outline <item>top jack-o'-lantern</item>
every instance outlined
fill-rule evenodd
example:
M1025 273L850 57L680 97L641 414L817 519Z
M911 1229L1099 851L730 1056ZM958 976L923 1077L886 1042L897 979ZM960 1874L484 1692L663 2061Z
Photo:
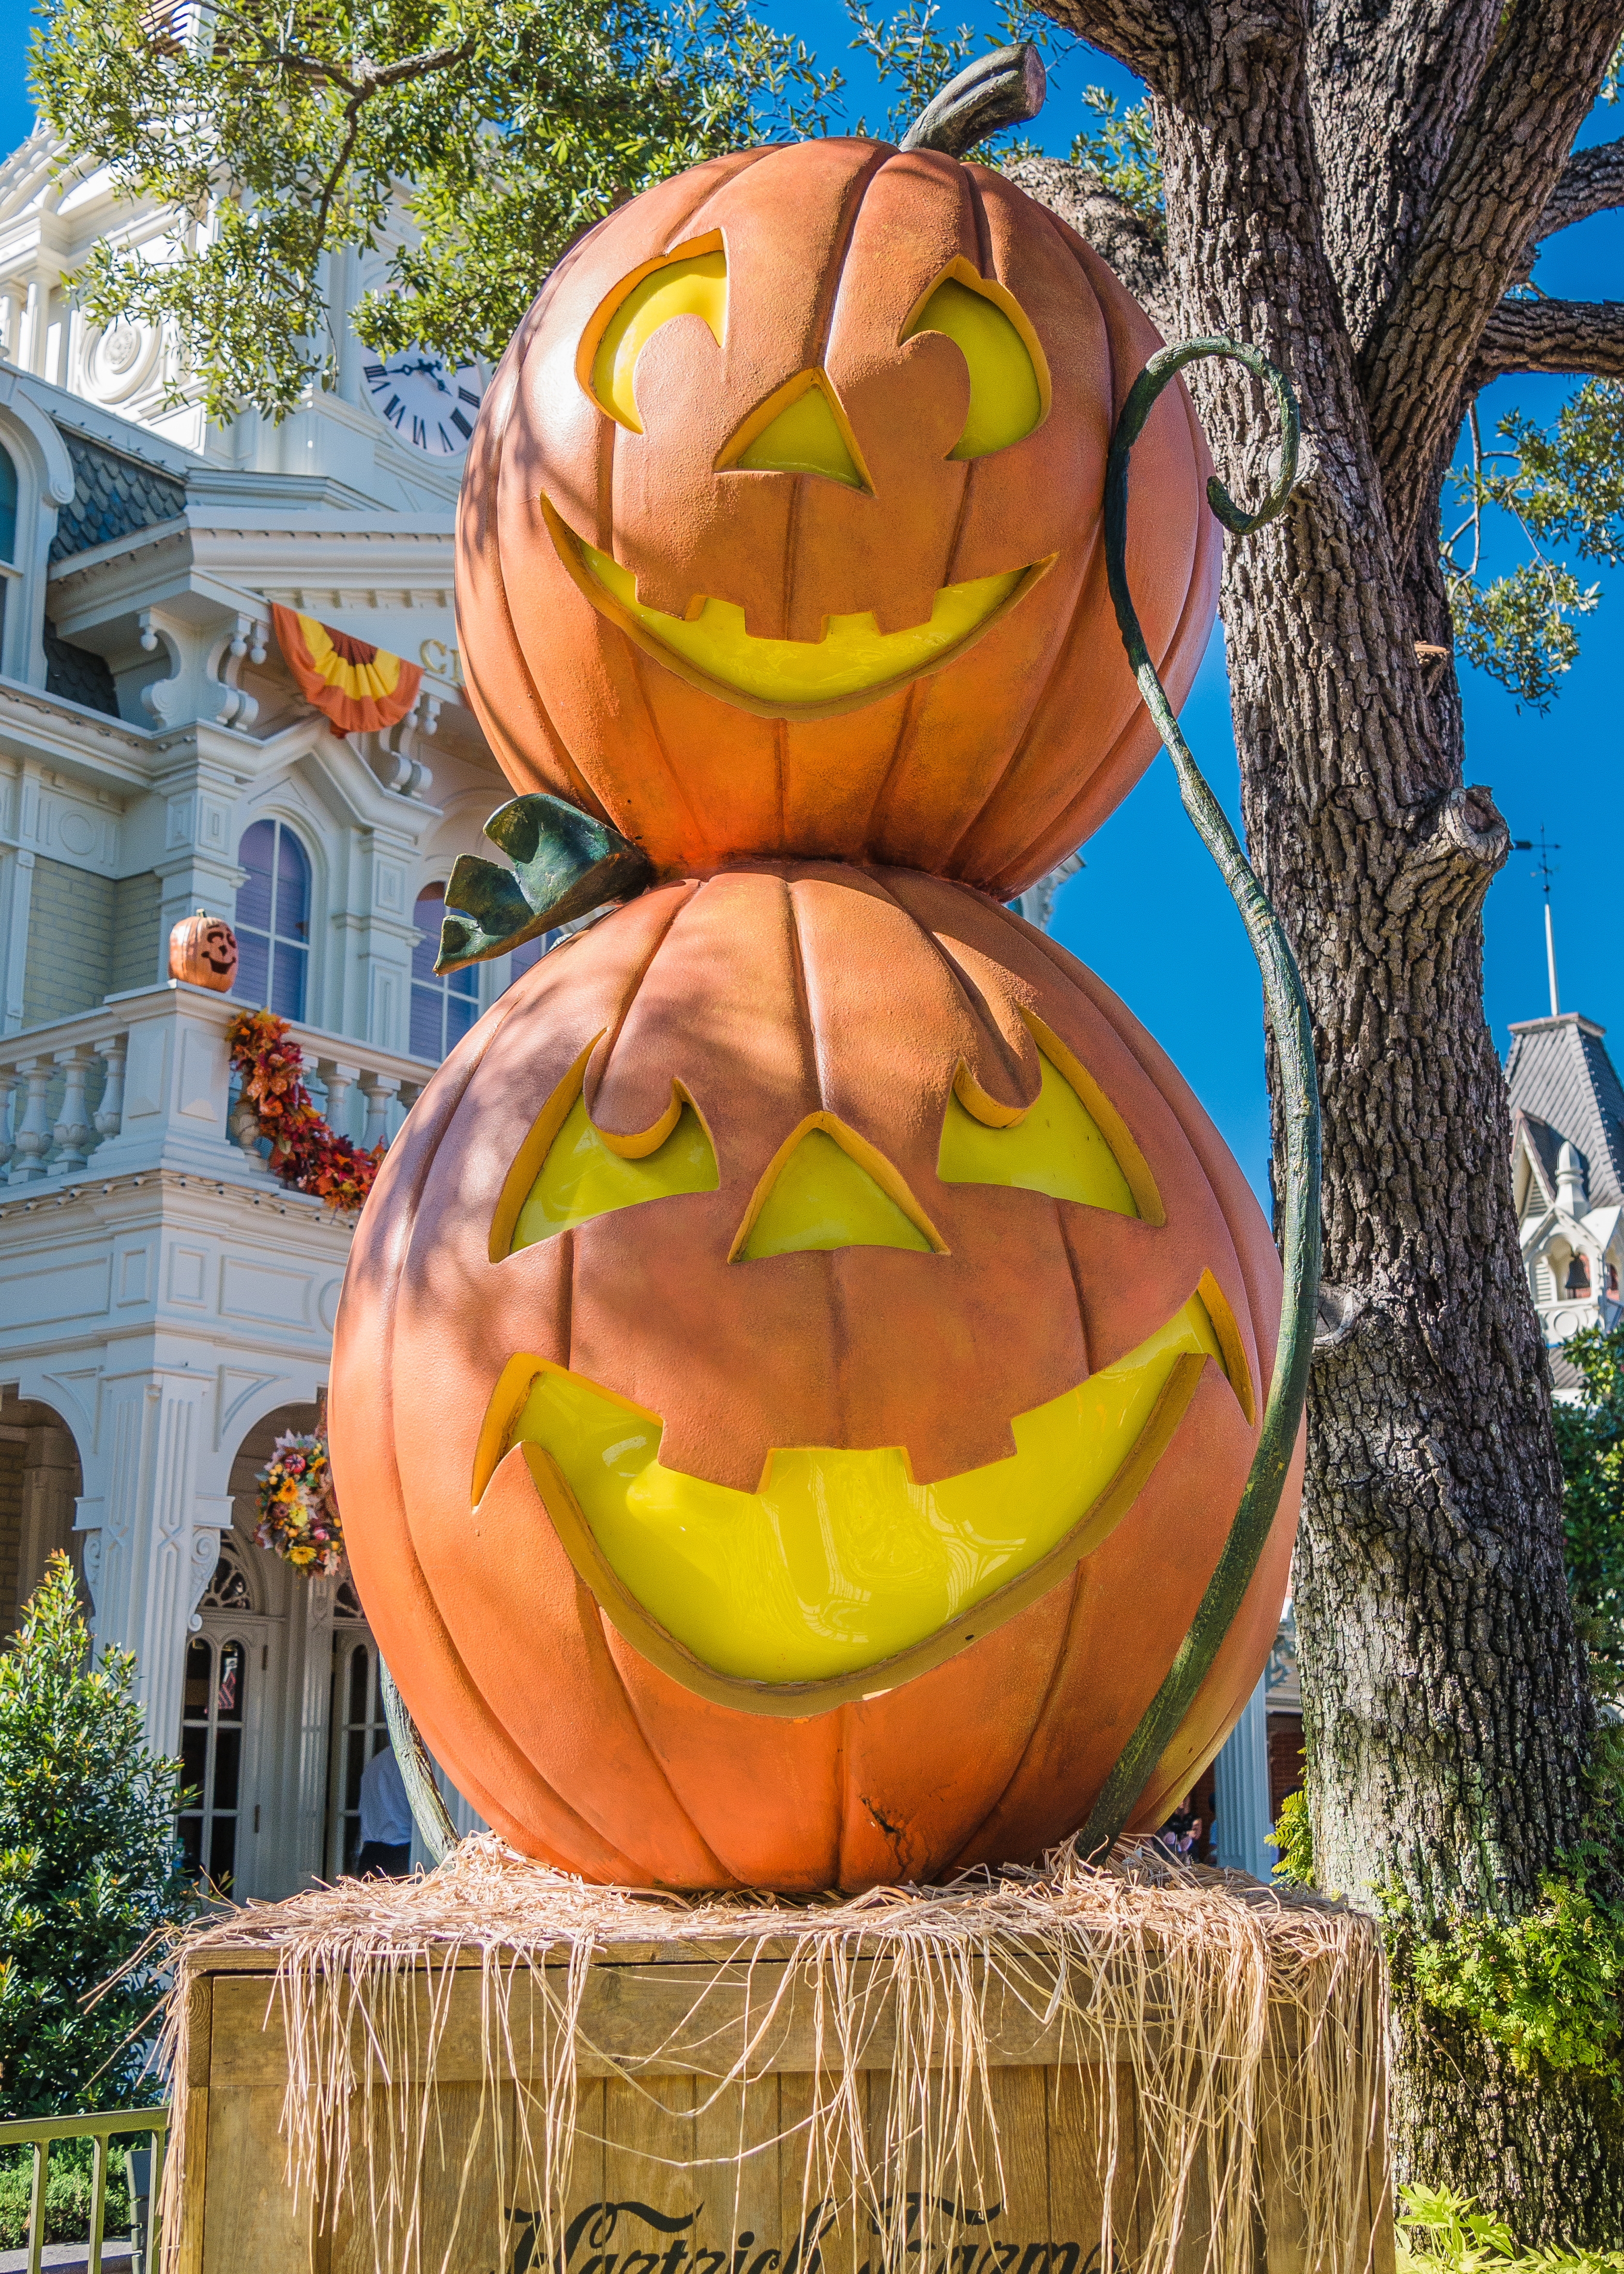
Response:
M1101 519L1108 444L1127 389L1159 342L1148 321L1089 245L997 173L935 152L838 139L728 155L658 185L613 214L559 265L504 358L473 439L459 512L459 637L470 694L515 789L556 794L619 830L664 874L753 855L833 858L926 868L1009 897L1043 873L1104 819L1159 744L1124 657L1108 599ZM1209 462L1188 400L1177 387L1160 400L1138 448L1129 572L1150 651L1175 703L1183 699L1207 641L1215 599L1220 539L1204 494Z
M239 965L237 937L229 924L200 909L192 916L180 920L171 930L169 951L169 969L172 978L221 992L230 991Z

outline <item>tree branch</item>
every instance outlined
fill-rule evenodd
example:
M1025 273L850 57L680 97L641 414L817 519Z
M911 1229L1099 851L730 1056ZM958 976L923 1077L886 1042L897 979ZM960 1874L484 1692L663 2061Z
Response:
M1206 52L1209 26L1208 0L1041 0L1043 13L1132 70L1158 96L1172 101L1192 76L1192 64Z
M1540 240L1600 212L1624 204L1624 139L1572 154L1541 216L1537 234Z
M1414 253L1361 362L1360 377L1382 479L1389 531L1396 550L1405 552L1429 500L1435 468L1449 447L1484 330L1518 271L1569 158L1574 136L1590 107L1624 25L1624 0L1513 0L1506 24L1464 121Z
M1545 299L1505 299L1491 316L1483 335L1473 375L1477 387L1507 373L1528 373L1576 374L1624 379L1624 302L1591 303Z
M1175 322L1168 287L1165 231L1159 221L1147 215L1106 188L1094 169L1048 156L1012 162L1004 169L1008 177L1082 237L1107 262L1165 336L1169 336Z

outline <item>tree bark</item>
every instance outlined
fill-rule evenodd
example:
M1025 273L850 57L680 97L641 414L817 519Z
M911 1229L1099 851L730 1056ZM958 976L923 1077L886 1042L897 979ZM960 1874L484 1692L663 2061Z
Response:
M1330 1318L1311 1386L1308 1472L1294 1578L1318 1879L1362 1903L1405 1904L1419 1932L1444 1929L1455 1910L1515 1916L1583 1833L1593 1718L1566 1587L1547 1365L1517 1246L1505 1086L1482 1005L1482 904L1509 843L1488 789L1465 786L1461 708L1452 661L1417 654L1450 643L1437 546L1438 491L1496 310L1527 257L1624 17L1613 0L1407 0L1309 11L1291 0L1216 0L1172 42L1138 41L1086 0L1046 0L1051 13L1148 76L1166 186L1166 245L1158 314L1174 336L1222 333L1257 345L1289 372L1302 403L1306 476L1282 520L1228 552L1222 603L1247 832L1253 861L1294 941L1312 1011L1325 1119L1324 1238ZM1509 2221L1522 2243L1624 2234L1624 2132L1607 2090L1549 2074L1522 2077L1475 2028L1445 2023L1407 1996L1401 1957L1394 2052L1394 2135L1400 2175L1458 2187ZM1196 371L1193 387L1218 466L1237 497L1258 494L1273 444L1261 392L1227 366ZM1031 182L1111 257L1086 208L1096 189Z

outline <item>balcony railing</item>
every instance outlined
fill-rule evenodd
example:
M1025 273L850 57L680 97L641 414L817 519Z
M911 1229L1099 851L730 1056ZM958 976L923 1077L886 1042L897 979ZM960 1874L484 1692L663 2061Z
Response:
M202 989L171 981L162 986L109 998L96 1010L0 1040L0 1183L5 1189L130 1173L162 1165L219 1176L266 1173L252 1117L240 1111L225 1032L243 1005ZM289 1030L301 1047L312 1094L335 1130L369 1148L391 1137L433 1070L424 1062L297 1024Z
M51 2145L71 2139L90 2138L94 2143L86 2274L102 2274L109 2139L115 2135L147 2134L149 2146L132 2156L132 2242L137 2274L155 2274L158 2188L153 2183L161 2167L169 2118L167 2108L151 2108L49 2118L0 2120L0 2147L26 2144L34 2150L27 2250L27 2274L40 2274L45 2241L46 2195Z

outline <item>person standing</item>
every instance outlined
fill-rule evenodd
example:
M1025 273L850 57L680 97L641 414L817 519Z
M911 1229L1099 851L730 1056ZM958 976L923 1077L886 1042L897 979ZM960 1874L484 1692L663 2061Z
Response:
M355 1868L357 1876L399 1879L410 1874L412 1818L402 1773L392 1747L386 1743L373 1755L362 1777L359 1803L360 1845Z

